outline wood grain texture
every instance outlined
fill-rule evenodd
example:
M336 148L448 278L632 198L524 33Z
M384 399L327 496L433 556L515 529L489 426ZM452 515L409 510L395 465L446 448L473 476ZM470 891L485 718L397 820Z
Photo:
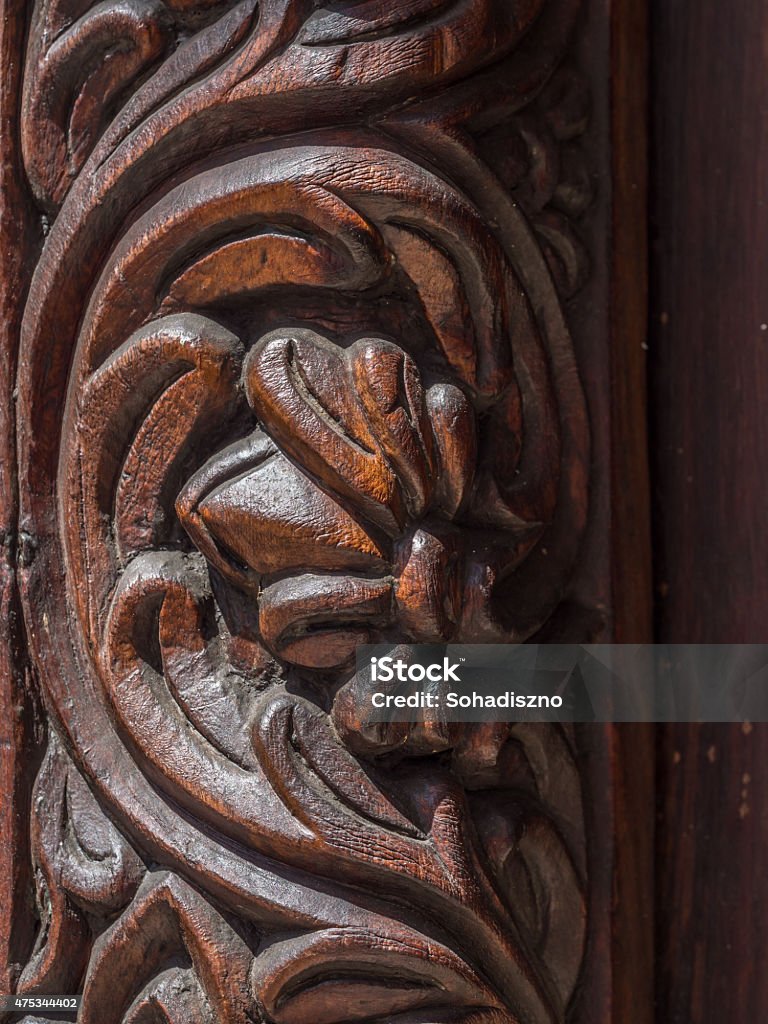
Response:
M649 68L656 67L649 44L649 12L646 0L620 0L612 5L612 65L611 94L613 206L612 325L612 486L611 499L613 522L612 574L615 642L646 643L654 640L653 607L653 577L654 555L651 542L651 486L647 421L648 303L648 198ZM656 726L648 724L616 724L610 740L613 759L613 834L615 870L612 882L613 923L611 941L614 1019L649 1023L658 1019L655 972L655 801L657 781L655 770Z
M589 136L591 87L571 49L581 6L576 0L219 3L141 0L95 4L39 0L27 36L18 138L29 192L46 235L24 305L18 388L20 528L30 541L18 566L29 650L45 703L46 751L36 776L29 845L37 892L36 938L17 979L20 993L84 990L83 1021L268 1021L279 1024L370 1021L561 1024L599 996L619 1014L608 980L583 968L587 938L603 951L610 941L614 795L615 736L520 723L447 729L440 721L371 732L358 720L353 652L359 642L520 642L537 635L592 639L612 629L609 575L594 567L611 563L610 458L592 470L586 390L604 411L610 403L609 298L590 284L591 149L604 169L608 150ZM600 452L616 442L598 416Z
M614 538L612 570L616 642L649 642L653 635L653 599L649 468L647 414L648 296L648 60L648 10L644 0L620 0L614 5L612 23L612 74L611 87L613 208L612 213L613 250L612 279L612 450Z
M752 726L690 725L676 724L662 728L658 748L659 821L657 845L657 1006L670 1023L714 1024L722 1019L740 1021L763 1018L768 1007L768 986L755 951L765 941L767 903L763 881L765 851L768 838L768 805L764 785L768 770L768 734L763 723Z
M33 700L28 678L20 604L16 582L16 566L20 543L17 531L18 493L15 446L14 391L21 316L20 294L26 289L37 239L32 208L24 187L19 137L18 100L22 69L20 57L23 49L26 20L24 3L6 3L0 25L0 137L4 141L0 161L0 252L3 256L0 277L0 795L0 990L10 992L35 937L30 907L33 899L27 828L31 783L37 761Z
M658 617L658 635L668 642L757 643L766 641L765 511L768 484L764 468L768 445L765 405L768 392L768 257L765 244L768 216L766 185L768 85L764 71L768 11L758 1L729 6L680 2L653 4L654 98L652 377ZM703 1024L764 1019L768 1013L768 982L754 951L766 946L768 909L764 864L768 824L768 739L763 724L747 730L722 726L671 725L661 730L659 749L659 830L657 847L659 1014L665 1021Z
M654 128L653 391L657 573L660 639L679 642L752 643L765 639L764 610L768 601L768 581L762 571L764 540L762 515L768 496L768 479L762 469L768 447L768 424L762 414L766 401L768 345L768 254L762 242L768 218L765 180L768 85L762 72L768 16L760 2L746 2L736 10L687 4L658 5L653 19L656 66L654 85Z

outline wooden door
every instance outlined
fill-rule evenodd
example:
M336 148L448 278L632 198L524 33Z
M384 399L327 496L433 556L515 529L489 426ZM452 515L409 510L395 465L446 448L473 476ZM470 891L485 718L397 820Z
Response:
M0 991L31 1000L24 1020L42 1019L35 998L78 994L81 1022L270 1022L274 1024L626 1024L674 1021L752 1020L766 993L754 971L743 976L731 1019L724 990L701 979L720 962L714 926L691 931L690 907L728 855L753 866L762 813L742 790L759 777L762 747L744 734L612 725L514 725L365 729L353 712L354 648L371 640L484 643L760 639L752 634L708 636L720 623L708 603L696 630L678 632L685 573L710 571L705 554L676 544L676 524L693 522L690 493L708 513L708 483L688 492L670 448L681 425L697 423L701 392L693 385L671 417L661 403L678 373L691 375L699 357L677 315L679 260L702 206L684 204L699 128L673 139L676 116L697 109L671 71L651 67L652 225L662 242L680 218L682 250L652 249L651 334L647 286L647 50L676 58L689 15L711 47L721 27L686 2L648 13L643 0L36 0L2 0L0 296L0 790ZM718 791L729 801L741 755L739 818L710 857L701 853ZM711 341L727 380L730 340L725 329ZM730 926L744 893L735 885L717 922ZM757 6L731 30L759 39ZM715 267L708 262L696 271L715 302ZM760 453L758 414L744 428ZM687 457L708 460L696 439Z

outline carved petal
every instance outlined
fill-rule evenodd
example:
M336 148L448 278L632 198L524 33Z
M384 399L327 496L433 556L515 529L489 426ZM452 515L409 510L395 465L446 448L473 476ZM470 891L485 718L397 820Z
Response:
M410 516L415 519L423 515L430 501L434 480L433 441L425 407L423 391L418 370L411 357L394 345L380 340L366 339L355 344L349 351L352 380L376 439L379 449L396 472Z
M418 1015L407 1020L427 1021L450 1010L452 1020L454 1012L475 1007L501 1009L497 997L474 971L447 948L421 937L419 942L407 942L371 931L328 930L277 943L268 948L254 964L254 982L269 1018L279 1024L351 1024L358 1021L382 1020L397 1021L401 1014L418 1011ZM511 1024L512 1019L501 1011L497 1019Z
M74 499L82 504L82 530L79 516L72 519L71 528L84 543L82 567L95 592L77 595L80 602L88 599L87 615L93 624L102 613L116 564L143 548L166 544L174 527L173 502L191 452L207 443L207 439L235 417L242 400L236 389L241 347L237 337L216 323L193 313L161 318L138 330L89 378L80 400L75 459L69 484Z
M249 472L216 488L200 502L199 513L207 529L234 558L260 576L287 571L300 571L306 568L337 570L385 570L384 552L367 531L330 496L325 493L281 454L276 454Z
M295 332L290 336L276 334L263 339L246 359L245 376L249 401L266 428L285 451L320 480L328 480L338 493L353 501L374 522L393 534L399 532L405 520L405 512L400 485L393 470L383 456L355 396L346 370L346 360L339 352L336 374L329 379L326 375L330 355L323 359L319 350L328 349L331 343L310 332Z
M436 498L439 505L452 520L467 503L477 458L477 435L474 410L461 390L454 385L442 382L430 388L426 396L428 414L437 449L439 470L436 492Z
M309 331L295 331L289 336L280 331L261 340L246 361L245 374L249 400L267 429L286 452L341 496L352 501L371 520L392 534L400 532L408 515L416 519L425 513L431 499L436 475L434 444L419 373L413 360L396 345L381 339L362 339L345 351Z
M404 562L398 574L396 598L400 622L408 635L417 642L436 643L449 639L455 627L459 614L461 586L459 559L459 536L449 531L418 529L408 541L401 556Z
M22 994L76 991L91 947L91 935L84 913L111 914L122 909L132 898L141 880L144 868L134 852L106 817L65 753L56 734L51 732L45 757L35 784L33 802L36 812L32 821L32 844L37 876L38 900L42 923L36 947L18 982L17 991Z
M337 575L323 576L309 574L276 582L263 592L259 601L259 622L263 638L277 654L291 662L315 668L335 667L351 660L358 644L371 642L370 626L387 624L392 619L392 583L390 579L369 580Z
M47 204L59 204L85 161L99 134L106 126L106 114L112 101L149 66L161 57L170 41L170 25L163 19L164 9L160 0L107 0L96 4L56 39L37 61L30 62L24 92L25 130L22 137L27 172L38 198Z
M169 1008L166 1016L177 1024L226 1022L230 1024L246 1024L251 1019L248 973L252 957L245 943L227 924L223 917L183 880L166 872L148 877L128 911L97 941L86 982L80 1019L83 1024L137 1024L157 1018L146 1015L153 1004ZM175 994L170 983L174 977L180 983Z

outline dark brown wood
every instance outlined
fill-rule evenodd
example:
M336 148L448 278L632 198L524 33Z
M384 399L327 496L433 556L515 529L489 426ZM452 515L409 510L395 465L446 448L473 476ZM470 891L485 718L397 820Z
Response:
M722 1020L738 1022L763 1019L768 1011L768 983L754 950L766 941L768 902L765 887L765 852L768 841L768 802L764 785L768 774L768 728L762 723L755 725L672 725L662 728L658 752L659 818L657 854L658 903L657 916L657 997L660 1016L672 1024L714 1024Z
M653 286L651 355L658 636L669 642L765 642L768 589L765 536L768 369L768 205L767 180L768 86L764 69L768 10L757 0L730 5L658 0L652 7L653 84ZM671 1024L708 1024L762 1020L768 1018L768 980L756 952L768 942L768 892L764 862L768 838L768 735L764 727L675 725L659 731L659 820L657 856L658 1018Z
M612 482L611 501L613 520L612 581L614 616L613 640L622 643L647 643L653 640L653 564L647 422L648 288L648 5L646 0L616 0L612 7L612 74L610 91L612 138L612 323L611 342ZM612 879L613 924L610 947L613 969L614 1021L650 1022L657 1019L655 996L655 877L655 726L646 724L615 725L612 733L614 873Z
M768 426L764 411L768 397L768 251L762 242L768 223L765 152L762 144L768 124L768 82L763 72L763 38L768 26L768 12L758 0L749 0L736 8L696 3L657 4L654 19L654 110L653 399L657 586L660 639L681 642L749 643L767 640L768 578L762 569L765 552L763 515L768 499L768 476L764 471Z
M32 689L29 682L20 605L16 584L16 568L19 546L17 529L18 495L15 446L14 390L22 307L20 299L27 284L38 237L29 200L23 185L19 139L18 99L23 68L21 59L26 29L26 5L22 2L6 3L0 27L0 238L2 265L0 276L0 992L10 992L33 943L34 929L30 911L33 898L32 876L28 837L29 804L32 780L38 760Z
M612 74L610 95L612 135L612 347L611 405L612 423L612 510L614 523L612 565L615 641L625 643L651 642L653 635L652 564L647 422L648 286L647 194L648 188L648 13L646 0L619 0L614 4L612 22Z
M83 1022L210 1021L333 1024L370 1020L543 1024L626 1018L629 990L638 993L634 1020L648 1016L646 930L623 909L647 890L647 842L629 846L622 822L648 802L648 776L629 767L647 743L606 727L570 730L527 724L365 728L355 706L354 648L361 642L506 642L624 638L645 628L645 576L626 582L631 547L644 544L643 422L613 409L615 399L643 405L634 304L625 336L619 309L642 262L642 168L628 128L643 78L627 54L636 22L619 6L614 34L604 8L574 0L371 0L353 3L40 0L28 24L6 3L25 73L11 130L24 159L11 176L45 237L35 265L10 295L22 328L16 380L20 543L10 562L23 600L28 693L45 704L29 721L45 736L43 764L7 761L16 787L32 785L28 834L5 832L12 870L34 874L37 905L18 918L38 939L9 973L20 994L84 991Z

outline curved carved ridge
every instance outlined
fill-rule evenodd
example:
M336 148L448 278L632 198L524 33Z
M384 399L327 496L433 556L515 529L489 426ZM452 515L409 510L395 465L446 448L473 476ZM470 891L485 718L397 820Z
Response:
M56 735L52 733L33 793L32 847L36 871L37 897L40 925L36 947L18 982L17 991L24 994L69 993L77 990L88 959L93 934L86 914L104 918L122 910L131 900L143 876L144 868L132 849L109 821L62 749Z
M110 1021L136 1024L166 1018L170 1023L192 1021L245 1023L252 1019L249 1010L253 1003L248 984L248 970L252 957L246 942L229 926L224 918L183 881L171 874L149 875L127 912L97 941L84 986L82 1019L85 1024L103 1024Z
M376 188L386 188L392 218L401 223L408 216L415 227L434 231L433 249L451 245L474 311L477 369L458 363L449 337L426 342L426 357L435 361L447 356L450 371L460 367L457 382L471 390L477 411L484 414L488 436L478 466L475 504L478 522L519 534L518 545L505 544L510 553L495 572L503 578L528 549L552 513L558 474L558 425L549 378L562 367L547 367L525 303L503 254L479 222L468 231L458 218L475 217L465 202L457 206L453 233L449 204L461 202L447 187L390 153L381 153ZM83 333L82 361L100 360L110 345L110 325L119 323L127 331L157 305L157 292L174 291L167 278L202 232L210 237L209 221L228 237L220 212L226 206L229 222L285 216L327 236L335 222L339 229L333 248L345 247L351 276L334 260L328 277L321 267L305 281L324 290L332 279L345 288L364 291L387 281L400 264L398 246L388 252L376 228L378 199L362 177L363 167L377 169L373 152L364 166L347 150L339 150L335 161L328 149L289 151L278 159L245 160L228 167L224 194L216 171L202 176L198 191L183 185L186 203L180 208L174 194L142 220L115 253L113 273L105 275L91 302ZM241 301L252 302L255 295L288 285L282 268L293 264L271 246L257 260L244 264L237 279ZM328 470L327 460L321 465L308 442L297 455L290 430L281 435L291 458L308 459L307 468L317 474ZM268 394L281 395L279 382L276 390L249 395L257 416L269 416ZM89 564L98 565L110 538L96 535L90 546ZM366 220L334 194L341 187L358 208L367 202ZM491 309L493 291L510 297L511 306ZM430 221L423 207L439 202L442 222ZM568 500L562 509L571 513L577 532L582 509ZM209 284L232 279L209 270L202 278ZM71 470L74 490L83 471L81 462ZM504 345L493 345L497 329L509 337ZM206 310L214 297L208 291L198 299ZM199 297L186 289L183 300L188 307ZM480 636L494 629L484 616ZM485 250L481 249L474 232L485 234ZM180 281L188 280L195 267L181 272ZM170 309L167 299L160 303L159 312ZM274 416L264 425L279 429ZM509 434L514 438L512 453L507 449ZM87 510L85 519L102 523ZM317 353L318 343L304 347ZM507 344L516 362L511 365ZM564 424L571 434L574 423ZM441 472L444 487L449 478ZM133 239L143 239L139 249Z
M352 2L152 0L38 0L30 37L24 92L24 160L32 190L52 221L25 315L20 410L57 440L55 457L21 439L23 521L40 546L22 581L38 669L56 720L40 777L35 846L43 927L21 985L29 992L85 980L84 1021L214 1021L562 1024L582 966L587 858L578 768L569 735L551 726L404 724L368 728L357 720L354 648L363 642L521 642L545 625L563 595L585 525L588 454L585 410L561 299L581 287L587 266L573 221L589 205L590 187L575 144L587 107L578 77L568 68L552 76L579 10L577 0L356 0ZM107 848L88 839L105 811ZM487 168L482 153L510 152Z
M337 807L331 793L318 788L320 780L310 761L310 777L305 776L292 749L291 736L295 736L309 758L322 757L324 748L330 747L329 761L333 756L333 739L314 728L312 747L302 735L307 728L302 704L272 696L254 711L256 761L249 770L239 769L195 734L157 675L147 666L131 670L130 663L139 660L122 630L143 619L132 604L120 606L127 610L124 623L117 622L110 632L123 640L121 649L109 648L114 682L110 697L143 762L159 784L171 785L173 796L253 849L303 868L362 885L384 876L388 888L448 922L458 916L457 926L473 936L473 942L483 949L487 971L495 961L501 971L519 951L509 943L507 934L514 925L499 926L506 916L490 886L482 891L483 870L472 850L471 838L461 835L466 816L456 787L436 777L431 795L422 774L418 789L429 824L419 840L371 826L370 820L384 824L370 807L366 819ZM174 675L163 653L166 676ZM467 904L477 906L475 924ZM182 644L187 651L200 645L189 642ZM164 587L170 585L166 569ZM136 584L143 589L146 577Z

